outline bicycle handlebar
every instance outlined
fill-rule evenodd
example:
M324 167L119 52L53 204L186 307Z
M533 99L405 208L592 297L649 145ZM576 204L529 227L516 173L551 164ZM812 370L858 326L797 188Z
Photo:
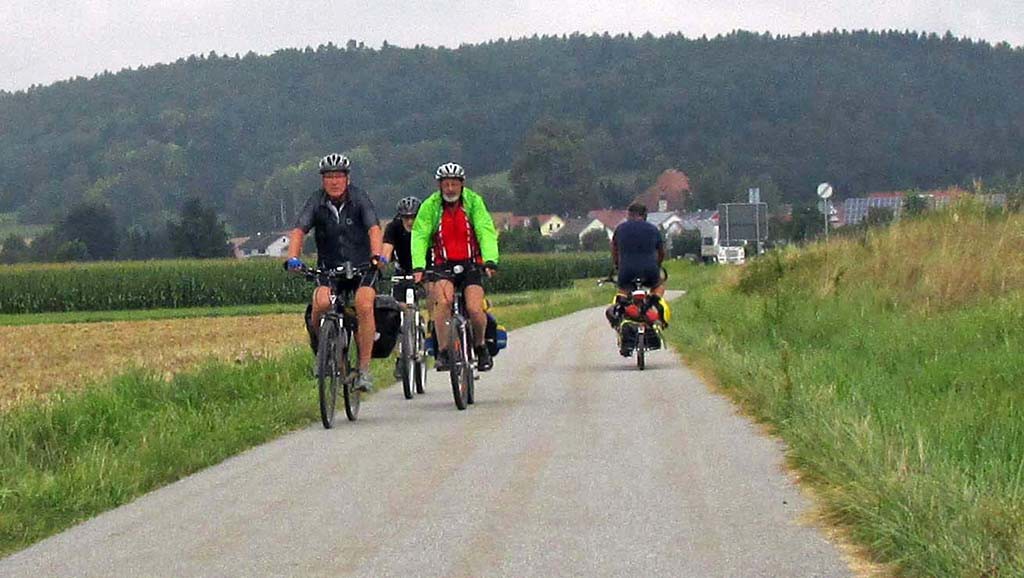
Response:
M318 268L303 266L295 272L302 274L308 279L314 281L324 278L329 280L340 279L352 280L374 268L371 264L355 265L347 261L340 266L332 268Z
M485 267L471 261L466 263L461 263L450 266L444 266L442 271L446 273L450 272L457 275L465 272L482 269ZM430 269L423 272L423 277L425 280L436 281L441 280L445 278L438 270Z

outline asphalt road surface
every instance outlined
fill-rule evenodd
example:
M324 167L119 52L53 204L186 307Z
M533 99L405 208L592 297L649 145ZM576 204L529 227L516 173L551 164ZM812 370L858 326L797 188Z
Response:
M394 386L364 401L358 423L347 422L342 412L333 431L314 425L230 459L0 561L0 576L663 576L786 577L851 575L837 548L818 530L800 522L809 505L783 471L782 447L736 413L728 401L712 393L668 351L650 353L647 371L637 371L634 360L621 358L600 309L592 309L512 332L508 349L495 359L495 369L478 380L476 405L463 412L455 410L446 374L430 372L426 394L408 402Z

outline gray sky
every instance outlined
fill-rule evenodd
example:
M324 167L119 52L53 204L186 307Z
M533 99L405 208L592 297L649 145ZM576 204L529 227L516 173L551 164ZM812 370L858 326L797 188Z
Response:
M1024 46L1024 6L1020 0L834 0L800 1L738 0L728 3L717 0L652 0L634 3L604 0L543 0L454 2L447 0L394 1L228 0L149 1L145 0L0 0L0 90L17 90L79 75L89 77L98 72L172 61L190 54L255 52L265 54L279 48L314 46L332 41L340 46L352 38L375 47L385 40L400 47L418 44L454 46L505 37L582 32L684 33L688 36L713 35L739 29L787 34L834 29L905 29L942 33L949 30L957 35Z

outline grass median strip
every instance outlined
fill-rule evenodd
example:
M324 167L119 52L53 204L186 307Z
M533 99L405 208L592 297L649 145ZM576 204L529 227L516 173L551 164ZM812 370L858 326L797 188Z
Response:
M992 254L1011 262L998 264L965 259L957 268L954 254L935 255L957 245L981 247L992 232L1008 225L961 214L956 221L940 216L928 221L907 223L870 237L769 256L742 269L720 267L688 269L689 294L675 309L678 321L669 329L669 339L694 365L714 375L722 389L786 440L791 464L817 489L831 518L882 561L908 576L1024 576L1024 441L1024 356L1024 303L1019 252ZM936 267L913 270L915 263L936 262ZM919 248L917 253L900 252L909 245Z
M54 393L49 399L25 402L0 414L0 555L5 555L141 495L293 429L319 421L311 355L306 347L291 347L276 357L235 362L212 362L171 376L141 368L80 390ZM501 323L513 328L607 302L611 290L597 288L590 282L569 290L541 291L521 296L507 295L495 300L493 311ZM393 359L384 359L374 362L375 384L392 383ZM501 371L501 356L497 357L495 371Z

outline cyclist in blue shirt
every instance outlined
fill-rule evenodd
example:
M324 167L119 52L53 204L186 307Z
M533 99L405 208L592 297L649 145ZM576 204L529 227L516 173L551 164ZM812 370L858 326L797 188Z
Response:
M632 287L633 279L642 279L643 285L651 289L651 293L660 297L664 294L661 278L661 265L665 257L664 242L660 230L654 225L646 221L647 209L643 204L635 203L629 206L627 220L619 225L614 232L611 244L613 262L618 270L617 285L621 294L627 294Z

